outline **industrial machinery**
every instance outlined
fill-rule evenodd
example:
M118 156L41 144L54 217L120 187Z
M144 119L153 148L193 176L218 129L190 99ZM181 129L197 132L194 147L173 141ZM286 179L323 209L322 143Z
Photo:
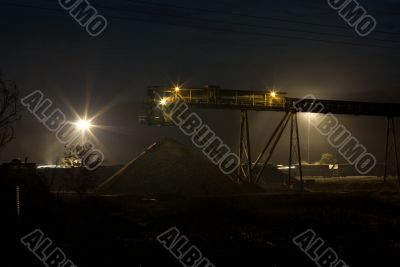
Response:
M398 162L397 139L394 118L400 116L400 104L328 100L323 100L307 97L302 99L286 97L286 93L279 92L274 90L267 91L252 91L223 89L218 86L206 86L202 88L182 87L178 86L168 87L151 86L147 90L145 102L147 114L139 118L140 122L148 125L175 126L158 106L167 106L178 100L185 103L190 107L240 110L240 144L238 153L241 163L237 174L246 182L257 183L265 167L268 163L286 127L290 121L290 142L289 167L293 163L292 155L295 150L299 164L299 176L302 183L302 176L300 145L300 139L298 131L297 112L323 113L373 116L382 116L388 118L386 148L385 171L384 177L386 181L387 171L387 166L389 152L388 147L391 131L394 141L398 177L400 172ZM248 110L257 111L277 111L285 114L254 162L251 157L250 134L248 115ZM291 177L291 172L289 168L289 184Z

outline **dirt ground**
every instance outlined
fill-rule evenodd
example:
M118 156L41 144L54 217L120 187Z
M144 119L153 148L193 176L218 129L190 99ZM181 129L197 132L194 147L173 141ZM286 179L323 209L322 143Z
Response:
M24 205L19 223L12 223L4 228L3 241L5 255L1 266L44 266L26 247L20 243L19 239L38 227L78 266L161 266L184 266L157 241L155 237L174 226L189 239L189 244L194 245L216 266L317 266L291 241L294 237L310 228L350 266L393 266L399 263L398 257L400 250L400 198L396 181L392 179L386 187L377 179L366 177L362 179L321 180L315 179L306 179L308 192L300 192L296 190L282 191L268 191L264 194L226 197L188 198L165 197L148 199L124 196L86 196L66 195L54 196L42 201L36 200Z

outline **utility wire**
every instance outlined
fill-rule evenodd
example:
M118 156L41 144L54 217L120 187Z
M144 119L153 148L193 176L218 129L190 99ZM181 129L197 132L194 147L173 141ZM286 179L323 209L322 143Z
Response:
M153 23L165 25L169 25L181 27L192 28L204 29L212 31L223 32L228 32L240 34L256 36L273 37L285 39L292 39L297 40L318 42L322 43L331 44L339 44L363 47L385 48L388 49L399 49L396 47L367 44L362 44L344 41L339 41L323 39L318 39L306 37L302 37L288 36L279 34L275 34L256 32L243 31L241 30L215 28L193 25L181 24L183 23L157 21L148 19L130 17L114 16L107 15L108 18L123 20L138 21L148 23ZM0 5L6 5L10 6L19 7L31 8L50 11L54 11L58 12L63 11L62 9L48 8L48 7L20 4L4 2L0 2Z
M188 10L188 9L206 12L210 13L214 13L232 16L242 17L256 19L275 21L279 21L279 22L309 25L313 26L329 28L344 29L348 29L348 27L329 24L323 24L311 22L296 20L285 19L265 16L248 15L248 14L232 12L227 12L222 10L210 9L194 7L189 7L185 6L159 2L155 1L131 0L125 0L126 2L135 3L139 3L151 5L156 5L175 8L180 9L184 9ZM400 32L393 32L374 30L374 32L383 34L400 36Z
M171 17L176 18L189 20L193 21L193 20L206 22L211 23L217 23L228 24L236 26L252 27L268 29L283 31L299 33L304 33L318 35L323 35L340 37L347 38L353 38L354 36L333 33L329 33L312 31L297 29L293 29L281 27L269 26L262 25L256 24L251 24L227 21L211 19L196 18L185 16L179 15L174 15L163 13L159 13L152 11L146 11L145 12L150 14L154 14L158 15ZM129 12L141 13L141 11L131 9L123 8L125 9L111 7L109 6L96 5L97 7L106 9L107 10L111 10ZM400 40L396 40L382 39L365 37L362 39L367 40L392 43L400 43Z

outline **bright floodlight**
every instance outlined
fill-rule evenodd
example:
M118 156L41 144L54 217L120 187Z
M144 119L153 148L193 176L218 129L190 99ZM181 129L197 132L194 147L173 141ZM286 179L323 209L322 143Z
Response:
M306 112L305 115L307 118L308 119L312 119L316 118L317 114L316 113Z
M167 105L168 102L167 97L166 99L165 97L161 99L159 103L160 103L161 106L163 106Z
M276 93L275 91L271 91L270 94L271 97L275 98L277 94Z
M177 86L174 88L175 92L179 92L180 90L180 88L181 87Z
M84 131L88 130L91 126L91 123L89 121L85 120L81 120L77 122L76 125L77 129Z

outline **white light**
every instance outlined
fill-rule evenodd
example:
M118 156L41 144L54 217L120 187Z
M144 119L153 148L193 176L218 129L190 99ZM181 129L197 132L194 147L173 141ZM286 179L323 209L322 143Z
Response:
M64 168L59 165L40 165L36 167L38 168L36 169L54 168Z
M289 168L289 166L282 166L277 168L279 170L288 170ZM291 166L290 169L296 169L296 167L295 166Z
M168 101L167 98L162 98L160 101L160 105L163 106L167 105Z
M317 115L316 113L306 112L305 115L308 120L313 119L314 119L318 116Z
M91 126L91 125L90 121L85 120L81 120L77 122L76 121L76 125L77 129L84 131L89 129Z

